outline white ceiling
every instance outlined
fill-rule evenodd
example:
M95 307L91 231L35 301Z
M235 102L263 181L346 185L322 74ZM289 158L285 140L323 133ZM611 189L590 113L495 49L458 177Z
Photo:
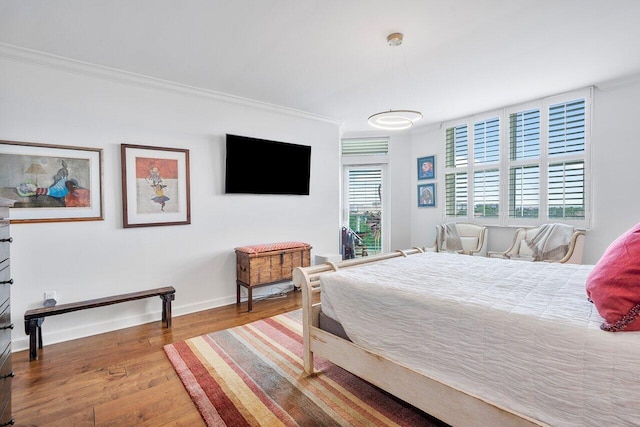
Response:
M424 114L421 126L640 73L640 0L189 0L0 0L0 43L17 46L299 110L343 121L345 132L372 130L366 123L368 115L391 108L418 109ZM404 32L404 44L399 48L388 47L385 36L393 32ZM396 78L392 79L390 64L394 64Z

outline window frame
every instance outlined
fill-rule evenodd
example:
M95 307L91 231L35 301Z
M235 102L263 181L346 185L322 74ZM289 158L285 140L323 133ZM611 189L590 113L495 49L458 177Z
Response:
M444 221L460 221L498 226L534 226L551 222L569 224L579 228L589 228L591 219L591 149L592 127L591 119L592 113L593 87L589 87L528 102L465 117L443 123L443 138L445 142L445 159L447 154L446 146L448 129L463 125L467 126L468 161L466 166L453 167L444 165L445 181L445 206L443 214ZM557 218L549 218L549 166L556 164L583 160L584 164L584 203L585 215L584 219ZM584 151L549 156L549 106L569 102L583 98L585 102ZM539 205L537 218L510 218L509 191L511 167L539 166ZM520 113L537 108L540 112L540 156L514 160L510 159L510 114ZM499 217L475 217L474 182L475 172L499 168ZM489 120L494 117L499 117L499 162L475 163L474 142L474 130L477 122ZM447 215L446 197L448 196L446 180L449 174L467 172L467 212L465 216L455 216Z
M382 218L381 225L382 229L381 240L381 253L389 252L390 248L391 225L390 212L390 200L391 194L389 182L389 160L388 147L391 139L387 137L363 137L361 138L342 138L340 143L341 163L341 198L340 202L341 206L341 212L340 219L343 226L349 224L349 185L348 178L350 169L357 169L380 168L382 180L382 186L381 190L382 200L381 206ZM387 147L387 152L380 151L373 154L343 154L343 148L344 141L364 141L386 141Z

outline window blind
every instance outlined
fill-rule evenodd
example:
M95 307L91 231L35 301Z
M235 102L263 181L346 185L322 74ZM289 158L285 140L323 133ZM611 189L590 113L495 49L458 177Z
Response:
M342 139L342 156L367 155L384 155L388 153L388 139L362 138L364 139Z
M350 169L348 173L349 195L349 209L353 212L363 213L369 210L379 210L381 203L382 172L380 168L373 168L369 169Z

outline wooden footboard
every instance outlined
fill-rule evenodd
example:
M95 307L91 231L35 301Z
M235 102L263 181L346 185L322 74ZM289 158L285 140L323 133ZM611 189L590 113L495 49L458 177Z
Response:
M523 426L546 425L530 418L513 412L443 383L370 351L354 343L336 336L319 328L319 316L321 309L321 303L315 301L320 293L320 276L341 269L352 268L392 258L417 254L423 252L419 247L385 254L295 269L293 273L293 283L303 291L303 309L304 370L307 375L314 374L314 354L324 358L437 418L454 426L485 426L489 425L512 426Z

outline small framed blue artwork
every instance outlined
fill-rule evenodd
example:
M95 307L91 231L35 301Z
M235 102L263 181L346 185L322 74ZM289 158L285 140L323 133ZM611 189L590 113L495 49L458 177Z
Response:
M433 156L428 156L417 159L418 180L435 179L435 155L431 155Z
M427 184L419 184L417 188L418 189L417 193L418 197L418 207L435 207L436 194L435 183L431 183Z

